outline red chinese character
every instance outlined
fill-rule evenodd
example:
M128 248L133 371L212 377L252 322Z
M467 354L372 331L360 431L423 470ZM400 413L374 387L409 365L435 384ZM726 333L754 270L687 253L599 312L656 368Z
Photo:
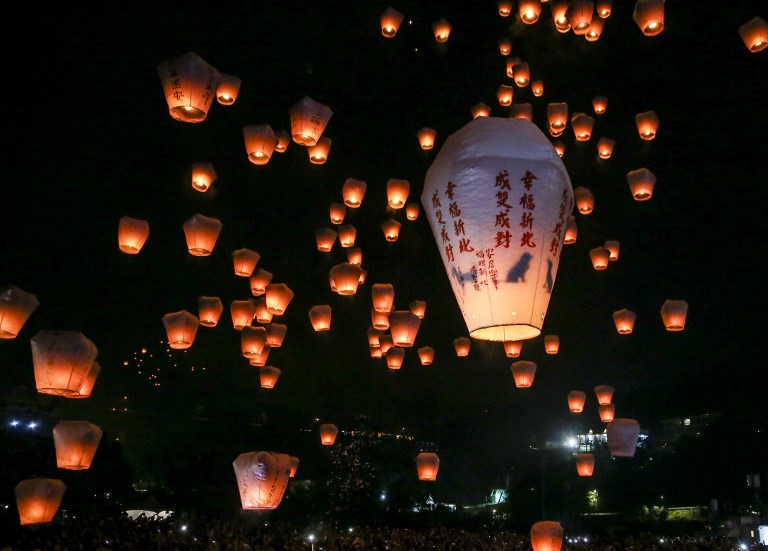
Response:
M537 178L534 174L527 170L525 174L520 180L524 183L524 187L528 190L530 190L532 186L532 181Z
M443 219L443 215L441 210L437 210L435 214L438 222L442 225L446 224L445 223L445 221Z
M443 243L448 242L450 242L450 238L444 226L441 230L441 235L442 241Z
M499 173L496 177L495 187L498 187L502 189L511 189L511 187L508 176L508 171L504 170L499 172Z
M448 184L446 188L446 195L449 199L453 200L454 196L454 190L456 186L452 182L448 182Z
M533 236L533 232L524 232L522 237L521 239L520 246L526 246L530 248L534 248L537 246L532 240Z
M507 204L506 202L508 199L508 192L502 191L503 192L499 192L496 194L497 200L497 206L502 207L504 207L508 209L512 209L513 207L512 206Z
M559 239L557 239L553 238L550 244L549 251L551 253L555 256L557 256L558 251L559 247Z
M520 223L520 227L525 228L531 228L532 230L533 224L533 217L531 213L527 212L522 215Z
M445 251L447 259L450 261L454 261L454 257L452 245L449 244L449 245L445 247Z
M431 198L433 208L437 208L441 207L441 204L440 199L438 194L438 190L435 190Z
M535 209L534 197L533 194L523 194L520 199L520 204L526 209L531 210Z
M512 236L508 230L503 231L505 232L497 232L495 239L495 247L502 247L509 248L511 239Z
M464 228L464 224L463 220L459 219L461 220L454 221L454 227L455 235L458 236L464 234L465 234Z
M509 218L507 212L503 211L496 214L495 227L504 227L509 228L510 226Z
M459 243L459 252L471 252L475 250L470 244L470 240L466 238L462 238Z
M452 202L449 206L449 212L453 218L455 218L461 215L461 211L456 202Z

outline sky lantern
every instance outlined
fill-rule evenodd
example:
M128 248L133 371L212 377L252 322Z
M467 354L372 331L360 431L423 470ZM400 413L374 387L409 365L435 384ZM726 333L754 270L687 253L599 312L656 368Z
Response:
M40 304L35 294L25 291L14 285L11 284L0 290L0 339L14 339L18 334L31 315Z
M220 316L223 311L223 305L221 300L219 297L209 296L200 296L198 299L198 316L200 325L208 327L215 327L218 323Z
M441 19L433 23L432 27L435 38L438 43L445 43L448 39L453 26L445 19Z
M595 394L599 405L607 405L611 403L614 391L614 387L607 385L599 385L594 388Z
M277 145L275 147L275 152L280 153L284 153L291 141L291 137L289 133L283 129L275 131L278 141Z
M272 322L265 326L267 340L267 344L272 348L280 348L282 345L287 332L287 326L284 324Z
M376 346L378 347L369 346L370 357L376 359L382 358L383 354L380 347Z
M347 178L342 186L342 194L345 205L351 208L359 208L361 204L366 191L367 185L365 181L352 178Z
M265 345L261 353L248 358L250 365L258 367L262 367L265 366L272 348L268 345Z
M321 252L330 252L337 238L337 233L335 230L328 228L321 228L315 231L315 234L317 250Z
M519 0L518 7L521 21L526 24L532 24L538 21L542 9L541 0Z
M471 111L473 118L485 117L489 117L491 112L490 108L485 104L481 102L477 104L472 107Z
M566 16L575 35L584 35L587 33L592 21L594 10L594 2L591 0L571 0L566 12Z
M612 0L596 0L595 10L598 16L599 17L604 19L610 16L612 9Z
M420 326L421 320L418 316L409 310L396 310L389 313L388 317L390 326L389 330L393 340L394 345L398 347L412 347Z
M319 432L321 440L321 444L324 445L329 446L334 444L338 433L338 429L336 425L332 424L321 424L319 427Z
M102 428L86 421L60 421L52 428L58 468L69 470L84 470L89 469L103 434Z
M575 201L579 214L586 215L590 214L593 210L594 206L594 196L590 190L582 186L573 189L573 193Z
M748 50L753 53L759 52L768 47L768 23L758 15L749 21L743 24L738 28L738 32Z
M424 127L417 133L417 137L420 145L423 150L431 150L434 145L436 134L436 130L428 127Z
M590 42L594 42L598 40L603 30L604 23L602 19L597 19L593 17L590 24L589 28L584 36L586 40Z
M193 163L191 170L191 182L192 188L203 193L208 190L217 177L216 173L211 163Z
M294 456L290 456L290 473L289 477L294 478L300 463L300 459Z
M281 369L271 366L265 366L267 365L259 367L259 372L260 384L261 388L271 389L274 388L281 373Z
M389 329L389 311L377 311L374 306L371 310L371 322L373 327L381 331L385 331ZM381 341L383 335L379 337Z
M387 349L384 353L388 369L393 370L398 370L401 368L404 358L405 354L405 350L403 348L393 345Z
M571 124L576 141L587 141L590 139L595 119L583 113L574 113L571 119Z
M234 104L238 96L241 84L241 79L237 76L224 73L220 73L221 80L216 90L216 96L219 104L227 106Z
M418 478L421 481L435 481L438 473L440 461L438 455L433 452L419 452L416 458L416 463Z
M21 480L14 488L15 498L21 526L50 523L58 510L66 490L66 486L63 481L57 479L41 478Z
M641 168L627 173L627 179L631 193L634 199L638 201L643 201L648 200L652 197L654 188L656 181L656 177L651 171L646 168Z
M606 240L603 245L606 248L610 251L610 261L613 262L617 261L619 257L620 247L620 242L615 240Z
M188 251L192 256L209 256L212 252L217 240L223 224L217 219L196 213L182 225L186 239Z
M635 118L638 131L640 138L644 140L652 140L655 138L659 124L659 119L653 110L637 114Z
M407 220L412 221L418 220L417 219L420 211L420 207L418 202L414 201L407 202L405 207L406 211L406 216Z
M249 359L252 357L262 354L264 348L267 344L267 336L265 327L251 325L247 325L242 327L240 336L241 340L241 349L242 355Z
M359 267L362 263L362 248L355 246L346 249L346 254L348 262Z
M127 254L138 254L144 245L149 235L149 226L148 221L125 216L119 220L118 235L118 244L121 251Z
M260 255L258 252L245 248L235 250L232 254L235 275L243 277L250 277L255 269L257 264L260 259Z
M359 281L359 285L365 284L364 283L368 272L367 271L367 270L361 268L360 276Z
M515 56L513 57L509 57L506 61L506 73L509 78L514 78L516 66L522 63L522 58Z
M557 140L553 142L553 146L558 156L562 158L564 154L565 150L565 145L562 141L558 140Z
M394 345L393 338L392 340L391 334L387 333L382 333L379 338L379 347L381 350L382 354L386 354Z
M513 87L503 84L498 87L497 92L497 96L500 106L508 106L512 104L513 98Z
M381 32L384 37L391 38L395 36L405 15L390 6L388 6L381 15L380 18Z
M539 80L535 80L531 82L531 90L534 96L539 97L543 95L544 89L543 81Z
M198 123L205 120L212 103L221 80L221 75L218 70L209 64L193 51L178 56L164 61L158 64L157 70L163 89L171 117L177 121L189 123Z
M519 87L525 87L529 84L530 80L530 70L529 66L527 62L522 62L514 66L514 80L515 84Z
M498 3L499 16L504 17L508 17L512 10L513 2L510 0L500 0Z
M559 350L560 342L559 336L555 335L546 335L544 338L544 348L546 353L550 355L558 354Z
M574 215L570 215L567 222L566 231L564 240L564 244L572 244L577 241L578 233L578 229L575 217Z
M600 271L607 269L608 265L610 261L610 252L607 248L603 247L597 247L590 250L590 258L594 269Z
M434 348L427 346L422 346L417 351L420 361L423 366L427 366L432 364L434 359Z
M96 380L101 371L101 365L97 362L95 360L77 394L70 397L73 398L89 398L95 385Z
M291 134L293 141L301 145L309 147L314 146L320 138L328 123L332 115L332 111L329 107L318 102L308 97L304 98L292 106L289 110L291 129Z
M332 143L331 139L325 136L321 136L317 141L315 145L309 146L307 148L309 159L312 164L324 164L327 160Z
M381 223L381 228L384 234L386 241L390 242L394 242L398 240L401 227L401 223L393 218L390 218Z
M541 331L559 261L567 213L573 209L573 193L567 171L548 140L535 124L524 119L488 117L473 120L449 137L428 170L421 199L454 293L471 337L494 341L521 340L538 336ZM493 250L497 275L489 274L482 268L486 259L478 257L478 251ZM463 229L462 237L446 242L441 238L446 228L459 223ZM509 216L512 230L500 233L492 222L500 216ZM499 209L499 188L504 188L509 200ZM483 275L475 286L470 275L476 271ZM523 204L516 198L525 197Z
M568 104L564 102L557 102L547 104L547 115L549 124L550 134L554 137L558 137L566 127L568 119Z
M237 482L243 510L267 510L276 509L282 500L290 477L291 469L290 455L268 451L255 451L240 454L233 462L233 466Z
M664 30L664 0L636 0L633 15L633 19L645 36L656 36Z
M573 413L582 413L585 404L586 398L586 393L582 391L574 390L569 392L568 397L568 402L569 410Z
M522 360L512 363L511 368L516 388L528 388L532 386L537 368L536 362Z
M383 331L372 326L370 326L367 331L367 335L369 346L374 347L379 347L380 343L379 339L383 332Z
M193 344L199 324L199 320L197 317L185 310L165 314L161 320L166 330L168 344L170 348L179 350L188 348Z
M345 248L354 246L356 238L357 232L356 228L350 224L340 225L337 231L339 241L342 247Z
M250 325L254 318L256 306L255 301L250 299L238 300L231 300L230 307L230 313L234 329L241 330L246 326Z
M387 194L387 199L389 207L393 209L400 209L404 207L410 191L410 185L407 180L397 179L388 179L386 186Z
M533 109L532 104L528 103L521 103L517 104L512 104L510 107L510 117L515 118L519 118L526 119L532 122L533 114Z
M329 211L330 221L334 224L341 224L346 216L346 206L342 203L333 202L330 204Z
M615 411L615 404L611 403L612 404L603 404L599 405L599 415L602 422L608 423L614 419Z
M455 339L454 338L453 343L456 354L459 357L464 357L468 356L470 350L471 344L471 340L466 337L459 337Z
M661 308L661 317L667 331L684 331L687 314L688 304L685 300L676 300L668 299L663 304Z
M506 356L512 358L516 358L520 355L523 345L523 341L504 341L503 344Z
M274 316L274 314L267 309L266 300L266 296L262 295L253 301L254 308L253 313L253 318L259 323L266 324L271 322Z
M607 98L604 96L597 96L592 100L593 107L595 114L600 115L605 113L607 108Z
M394 285L387 283L377 283L372 286L371 293L374 310L378 312L390 312L393 308L395 294Z
M266 286L271 282L273 275L272 273L262 268L257 268L252 274L249 280L251 292L254 296L260 296L266 293Z
M634 457L636 447L640 429L640 425L635 419L619 418L615 418L606 426L607 443L612 457Z
M426 301L422 300L413 300L409 305L410 311L419 318L422 319L425 317L426 305L427 305Z
M533 551L560 551L562 545L563 533L563 529L559 523L555 521L540 521L532 524L530 538Z
M31 338L31 344L36 386L38 392L44 394L51 394L67 398L76 397L85 381L90 370L95 362L98 351L95 345L80 332L55 330L41 330Z
M244 141L247 155L250 162L256 165L266 165L269 161L279 142L277 135L269 124L256 125L243 127Z
M501 55L506 56L511 52L512 43L511 39L507 37L504 37L499 40L499 50Z
M599 139L597 146L598 154L599 158L604 159L609 159L612 155L615 144L615 140L603 137Z
M618 333L623 335L632 333L635 321L636 321L636 313L627 309L623 309L613 312L613 319Z
M587 477L592 476L594 470L595 460L593 454L589 453L578 453L576 459L576 464L577 472L580 477Z
M266 292L266 304L269 311L274 315L283 315L294 296L294 292L284 283L271 283L267 285Z
M359 283L361 268L348 262L343 262L332 267L329 272L329 278L331 282L332 290L338 294L343 296L347 296L356 294Z
M561 33L567 33L571 28L567 13L569 5L569 0L550 0L550 6L553 20L556 30Z
M332 310L330 305L315 305L310 308L309 313L309 319L315 332L322 332L329 331L331 324Z

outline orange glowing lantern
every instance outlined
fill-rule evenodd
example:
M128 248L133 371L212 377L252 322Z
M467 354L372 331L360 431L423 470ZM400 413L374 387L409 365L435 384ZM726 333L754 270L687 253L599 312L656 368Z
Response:
M393 345L384 352L383 353L385 357L388 369L393 370L399 370L401 367L404 359L405 353L405 349Z
M574 390L568 393L568 402L569 410L573 413L579 413L583 412L584 405L586 400L586 392Z
M563 529L559 523L555 521L540 521L532 524L530 538L533 551L560 551L562 545L563 533Z
M508 17L512 10L513 2L508 0L500 0L498 3L499 16L504 17Z
M609 159L612 155L615 144L615 140L608 138L602 137L598 142L597 146L598 154L599 158L604 159Z
M378 330L383 331L389 329L389 311L383 312L378 311L374 308L372 308L371 313L371 322L373 327Z
M561 135L566 126L568 119L568 104L564 102L559 103L549 103L547 106L547 115L549 124L550 134L554 137Z
M506 56L511 52L512 42L508 37L504 37L499 40L499 48L501 55Z
M294 296L294 292L284 283L269 283L266 288L266 304L269 312L275 315L283 315Z
M273 318L274 314L269 311L266 304L266 298L264 294L253 301L254 309L253 318L259 323L266 324L271 322Z
M369 346L370 357L373 358L377 359L382 358L383 354L380 347L375 347Z
M613 318L618 334L628 334L632 333L635 321L636 321L636 313L627 309L621 309L613 313Z
M339 241L342 247L346 248L354 246L357 234L357 229L352 225L348 224L339 226L338 230L337 230Z
M607 248L603 247L597 247L590 250L590 258L594 269L599 271L607 269L608 265L610 261L610 252Z
M434 358L434 351L433 347L425 346L418 349L417 351L420 361L423 366L432 365Z
M468 356L470 350L471 344L471 340L466 337L460 337L453 340L454 348L458 357L464 357Z
M481 102L472 107L471 112L474 119L481 117L489 117L491 112L490 108L485 104Z
M126 254L138 254L147 240L149 233L149 225L147 221L124 216L119 220L118 238L119 249Z
M330 446L334 444L336 440L338 432L337 426L333 424L321 424L319 427L319 431L322 445Z
M675 332L684 330L687 315L688 303L683 300L676 300L668 299L663 304L661 308L661 314L662 320L667 330Z
M436 21L432 26L435 38L438 43L444 43L448 40L452 27L450 23L444 19Z
M365 181L359 180L352 178L347 178L342 186L342 194L345 205L351 208L359 208L360 206L366 191L367 185Z
M202 296L198 297L198 309L199 323L204 326L209 327L215 327L218 323L220 316L223 311L223 305L220 297Z
M630 190L634 199L638 201L643 201L648 200L652 197L654 188L656 181L656 177L651 171L646 168L641 168L627 173L627 179Z
M649 36L655 36L662 32L664 28L664 0L636 0L633 14L633 18L635 22L644 35Z
M433 128L424 127L417 133L417 137L420 145L423 150L431 150L434 145L436 134L436 130L432 129Z
M512 363L511 368L516 388L528 388L532 386L537 368L536 362L522 360Z
M382 230L384 234L386 241L390 242L394 242L398 240L401 227L401 223L393 218L391 218L384 221L381 225Z
M220 73L221 80L216 90L217 101L222 105L228 106L233 104L236 100L238 96L241 83L241 79L238 77L230 74Z
M583 215L588 215L593 211L594 205L594 196L590 190L582 186L579 186L573 190L575 202L579 213Z
M163 89L171 117L177 121L189 123L198 123L204 121L212 104L217 89L221 80L221 75L218 70L209 64L198 55L192 51L164 61L158 64L157 70Z
M191 170L191 182L192 188L198 191L203 192L207 191L215 180L216 180L217 176L211 163L193 163Z
M606 18L610 16L612 9L612 0L596 0L596 4L595 7L597 15L601 18Z
M559 350L560 342L559 336L555 335L546 335L544 338L544 344L545 352L550 355L558 354Z
M395 36L402 22L404 15L390 6L388 6L381 15L380 18L381 32L384 37L391 38Z
M380 343L379 339L383 332L383 331L375 328L372 326L367 329L367 335L369 346L374 347L379 347Z
M411 312L419 318L422 319L425 317L426 301L422 300L415 300L410 303L409 308Z
M513 98L513 87L506 85L501 84L497 90L497 96L500 106L508 106L512 104Z
M162 319L163 324L166 330L168 345L174 349L187 349L193 344L199 324L199 320L197 317L185 310L165 314Z
M39 305L36 295L25 291L16 286L11 284L0 291L0 339L14 339L31 315Z
M58 468L69 470L84 470L89 469L103 434L102 428L86 421L61 421L52 429Z
M607 98L604 96L596 96L593 100L592 104L593 104L594 113L599 115L605 113L607 108Z
M340 224L343 222L346 215L346 204L333 202L330 204L329 213L330 219L333 224Z
M249 357L249 364L253 366L261 367L265 366L266 363L271 350L270 346L266 345L260 354Z
M249 359L253 357L261 355L267 343L267 336L265 327L247 325L241 328L241 351L242 355Z
M254 271L249 280L251 292L254 296L260 296L266 293L266 287L270 282L272 280L273 274L261 268L259 268Z
M510 113L510 117L515 118L526 119L532 122L533 116L533 109L530 103L511 104Z
M101 369L99 362L94 362L94 363L90 370L77 395L70 396L73 398L86 398L90 397L92 391Z
M360 267L362 263L362 251L360 247L355 246L349 247L346 251L347 261L352 264Z
M506 356L512 358L516 358L520 355L523 345L523 341L504 341L503 344Z
M414 201L407 202L405 207L406 211L406 217L409 221L413 221L417 220L420 210L419 203Z
M635 118L638 131L640 138L644 140L652 140L655 138L658 128L660 120L653 110L637 114Z
M291 469L290 457L286 454L264 451L242 453L234 460L233 464L243 510L272 510L277 508L282 500L290 477Z
M270 389L274 388L281 373L281 369L271 366L263 366L259 368L260 386L263 388Z
M531 90L534 96L539 97L543 95L544 90L544 86L542 81L540 80L534 80L531 84Z
M347 296L356 294L360 279L361 268L348 262L343 262L332 267L329 272L329 276L332 290L338 294L343 296Z
M615 418L606 426L607 443L612 457L634 457L636 447L640 429L639 423L635 419L619 418Z
M748 50L753 53L759 52L768 47L768 22L757 16L739 27L738 32Z
M233 300L230 304L230 313L234 329L238 330L242 330L244 326L249 326L253 320L255 315L256 304L254 300L248 299L243 300Z
M392 337L394 345L398 347L412 347L420 326L421 320L418 316L409 310L397 310L389 313L390 333Z
M281 129L275 132L279 143L275 146L275 152L280 153L284 153L291 141L291 135L285 130Z
M614 418L615 410L615 404L611 403L612 404L599 405L599 413L601 421L607 423L611 422Z
M577 472L580 477L588 477L593 475L595 460L594 456L590 453L578 453L576 459L576 464Z
M571 28L567 13L569 5L569 0L551 0L550 5L554 24L557 31L561 33L567 33Z
M81 388L95 362L98 351L95 345L80 332L69 331L41 330L31 338L31 344L34 367L35 379L37 391L44 394L51 394L68 398L73 397L78 397Z
M364 283L368 272L364 269L361 269L359 284L361 285Z
M247 126L243 128L244 142L247 155L250 162L256 165L266 165L269 161L279 142L278 138L272 128L269 124Z
M506 73L509 78L514 78L516 66L522 63L522 59L519 57L509 57L506 62Z
M376 312L390 312L393 307L395 295L395 291L392 284L384 283L377 283L372 286L371 291L373 306Z
M565 150L565 145L562 141L558 140L557 140L553 142L553 146L559 157L563 157Z
M619 257L620 247L620 242L613 240L608 240L602 245L610 251L610 262L617 261Z
M387 192L387 199L389 207L393 209L400 209L404 207L410 191L410 185L407 180L397 179L389 179L386 186Z
M564 240L564 244L572 244L577 241L578 233L578 229L575 217L574 215L570 215L567 222L566 231Z
M331 322L332 310L330 305L316 305L309 309L309 318L315 332L324 332L330 330Z
M50 523L58 510L66 490L66 486L63 481L57 479L35 478L20 481L14 488L14 492L21 526Z
M607 385L599 385L594 388L594 391L599 405L607 405L611 403L614 391L614 387Z
M222 223L218 219L205 216L198 213L194 215L184 223L183 227L186 239L188 251L192 256L209 256L212 252L217 240L222 227Z
M337 238L337 232L329 228L322 228L315 231L317 250L321 252L330 252Z
M292 106L289 110L292 140L300 145L309 147L313 146L317 143L326 127L332 115L332 111L329 107L318 102L308 97L304 97L302 100Z
M321 136L317 141L315 145L309 146L307 148L309 159L312 164L324 164L328 157L330 148L332 144L332 140L325 136Z
M432 452L420 452L416 458L416 464L418 477L420 481L435 481L438 473L440 461L438 455Z
M234 271L235 275L243 277L250 277L255 269L257 264L260 259L260 255L258 252L246 248L242 248L232 252L234 267Z
M602 19L597 19L593 17L590 24L589 28L584 36L586 40L590 42L594 42L598 40L603 30L604 23Z
M575 139L578 141L587 141L590 139L595 119L583 113L574 113L571 119L571 125L574 132Z
M524 87L528 85L530 81L530 70L529 66L527 62L522 62L514 66L514 80L515 84L519 87Z
M518 5L520 18L524 24L532 24L538 21L542 9L541 0L520 0Z
M566 16L575 35L584 35L587 33L592 21L594 10L594 1L590 0L572 0L567 9Z
M382 354L386 354L394 345L391 335L383 333L379 338L379 347L381 350Z
M265 328L267 336L267 344L272 348L277 348L281 347L287 332L287 327L285 324L275 323L269 323Z
M294 478L300 463L300 459L294 456L290 456L290 473L289 477Z

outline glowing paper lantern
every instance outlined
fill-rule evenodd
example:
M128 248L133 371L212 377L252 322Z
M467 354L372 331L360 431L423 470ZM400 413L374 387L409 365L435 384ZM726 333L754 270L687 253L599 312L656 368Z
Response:
M559 261L567 214L573 209L573 193L567 171L548 140L535 124L527 120L485 117L473 120L448 138L428 171L421 199L453 290L471 337L495 341L522 340L540 335ZM483 272L486 259L478 257L478 251L491 251L498 276L486 274L481 282L474 286L470 274ZM459 223L463 229L462 237L444 242L442 235L448 225L452 226ZM493 224L502 210L502 215L511 217L511 227L523 229L502 231Z
M553 146L559 157L563 157L565 150L565 145L562 141L558 140L557 140L553 142Z
M401 368L405 353L405 349L395 346L391 346L384 352L385 360L386 358L387 367L392 370L398 370Z
M587 141L590 139L595 120L591 117L583 113L574 113L571 119L571 125L574 132L575 139L578 141Z
M215 180L216 180L217 176L211 163L193 163L191 170L191 182L192 188L198 191L203 192L207 191Z
M418 477L420 481L435 481L438 473L440 461L438 455L432 452L420 452L416 458L416 464Z
M274 388L281 373L281 369L271 366L263 366L259 368L260 386L263 388L270 389Z
M471 111L473 118L486 117L490 116L491 109L485 104L481 102L472 107Z
M599 405L607 405L611 403L614 391L614 387L607 385L599 385L594 388L594 391Z
M294 296L294 292L284 283L269 283L266 288L266 304L268 311L274 315L283 315Z
M434 358L434 348L427 346L425 346L418 349L417 351L420 361L423 366L432 365Z
M676 300L668 299L663 304L661 308L661 317L667 331L684 331L687 314L688 304L685 300Z
M329 278L331 285L331 289L338 294L343 296L347 296L356 294L359 283L361 271L360 267L347 262L343 262L332 267L329 272Z
M388 206L393 209L400 209L404 207L410 191L410 185L407 180L397 179L389 179L386 185Z
M604 96L596 96L593 100L592 104L593 104L594 113L599 115L605 113L607 108L607 98Z
M574 198L579 213L583 215L588 215L593 211L594 203L594 196L590 190L582 186L573 189Z
M374 347L379 347L380 343L379 339L383 332L383 331L375 328L372 326L367 329L367 334L369 346Z
M374 310L378 312L390 312L393 307L395 295L395 291L392 284L384 283L377 283L372 286L371 293Z
M555 521L540 521L532 524L530 538L533 551L560 551L562 544L563 534L563 530L560 524Z
M543 95L544 90L544 86L542 81L540 80L534 80L531 84L531 90L534 96L539 97Z
M592 21L594 10L594 2L591 0L572 0L569 5L566 12L566 16L575 35L583 35L587 33Z
M267 344L272 348L278 348L282 346L285 337L287 333L287 327L285 324L275 323L270 323L265 327L267 339Z
M564 241L564 244L572 244L577 241L578 231L576 220L574 215L570 215L568 219Z
M338 432L338 428L333 424L321 424L319 427L319 431L322 445L333 445L336 440Z
M614 419L615 409L615 405L613 403L609 404L599 405L599 413L601 421L607 423Z
M209 64L198 55L191 51L176 57L166 60L158 64L157 70L163 89L171 117L178 121L190 123L198 123L205 120L221 80L221 76L218 70Z
M390 38L394 37L398 30L404 17L402 13L389 6L388 6L380 16L381 31L383 36Z
M254 312L253 316L256 321L263 324L270 323L274 315L267 307L266 302L266 297L263 295L256 299L253 303L254 307Z
M497 90L497 96L500 106L508 106L512 104L513 98L513 88L510 86L501 84Z
M271 350L270 346L266 345L260 354L253 356L249 357L249 364L253 366L261 367L265 366Z
M234 271L235 275L243 277L250 277L255 269L257 264L260 259L260 255L258 252L246 248L242 248L232 252L234 267Z
M15 338L31 315L40 304L35 294L25 291L16 286L11 284L0 290L0 339L11 339Z
M516 358L520 355L523 345L523 341L505 341L503 344L506 356L512 358Z
M372 307L371 314L372 326L376 329L383 331L389 329L389 312L382 312L376 311L376 309ZM383 338L383 334L379 339Z
M91 394L97 378L102 368L98 362L94 362L85 379L77 395L73 395L71 398L79 399L80 398L88 398Z
M511 368L516 387L519 388L528 388L532 386L537 368L537 366L534 362L522 360L512 363Z
M384 221L381 225L382 230L384 234L386 241L390 242L394 242L398 240L401 227L401 223L393 218L391 218Z
M420 210L419 202L411 201L406 203L405 209L406 211L406 218L410 221L415 221L418 217Z
M291 141L291 135L285 130L281 129L275 132L278 139L278 143L275 147L275 152L280 153L284 153Z
M656 181L656 177L651 171L646 168L641 168L627 173L627 181L633 198L638 201L643 201L648 200L652 197L654 188Z
M255 302L249 298L244 300L233 300L230 304L230 313L234 329L241 330L246 326L250 325L254 318L256 306Z
M216 90L217 101L222 105L228 106L233 104L236 100L238 96L241 84L241 79L238 77L230 74L220 73L221 80Z
M444 43L448 40L452 27L450 23L444 19L441 19L432 24L433 31L435 38L438 43Z
M379 347L381 350L382 354L386 354L394 345L392 338L390 334L382 334L379 338Z
M422 319L425 317L426 301L420 300L415 300L410 303L409 308L411 312L419 318Z
M329 107L318 102L308 97L304 97L302 100L292 106L289 111L291 126L291 133L293 141L301 145L309 147L314 146L320 138L328 123L332 115L332 111Z
M352 178L347 178L342 186L342 194L345 205L351 208L359 208L360 206L366 191L367 185L365 181L359 180Z
M345 217L346 213L346 206L342 203L336 203L334 202L330 204L329 213L330 219L332 223L337 225L342 223Z
M324 164L328 157L330 148L332 144L332 140L325 136L321 136L317 141L315 145L309 146L307 148L309 159L312 164Z
M512 42L508 37L504 37L499 40L499 48L501 55L506 56L511 52Z
M144 245L149 235L149 225L147 221L124 216L119 220L118 237L118 244L121 251L127 254L138 254Z
M595 8L597 15L601 18L606 18L610 16L612 9L612 0L596 0Z
M63 481L56 479L36 478L23 480L16 485L14 489L15 498L20 520L20 526L46 523L50 523L58 510L66 490L66 486Z
M530 81L530 71L529 66L527 62L522 62L514 66L514 80L515 84L519 87L524 87L528 85Z
M290 457L286 454L264 451L242 453L232 462L235 473L243 510L267 510L276 509L282 500L290 476L291 468Z
M339 226L338 230L337 230L339 241L342 247L345 248L354 246L357 233L356 227L348 224Z
M568 393L568 402L569 410L573 413L582 413L586 399L586 393L582 391L577 391L575 390Z
M508 17L511 13L513 2L508 0L500 0L498 3L499 15L502 17Z
M279 142L278 138L269 124L247 126L243 128L244 140L246 152L250 162L256 165L264 165L268 163Z
M594 456L590 453L578 453L576 459L576 464L577 472L580 477L587 477L592 476L594 469L595 460Z
M31 344L36 386L38 393L57 395L68 398L77 397L95 361L98 351L95 345L80 332L73 331L41 330L31 338Z
M568 119L568 104L564 102L559 102L557 103L549 103L547 106L547 112L550 134L554 137L558 137L566 127Z
M309 309L309 318L314 330L317 332L324 332L330 329L331 324L332 308L328 305L316 305Z
M610 250L610 261L617 261L619 257L620 245L619 241L612 240L608 240L602 245L606 248Z
M550 355L554 355L558 353L560 344L559 336L555 335L546 335L544 338L544 344L545 352Z
M509 57L506 62L506 73L509 78L514 78L516 66L522 63L522 59L518 57Z
M289 477L294 478L300 463L300 459L294 456L290 456L290 473Z
M636 313L624 308L613 313L613 318L618 334L628 334L632 333L635 321L636 321Z
M317 250L321 252L330 252L337 238L337 232L329 228L322 228L315 231L315 234Z
M166 330L168 345L174 349L184 349L188 348L193 344L199 324L199 320L197 317L185 310L165 314L162 319L163 324Z
M360 267L362 262L362 251L359 247L355 246L353 247L349 247L346 251L347 261L352 264Z
M412 347L419 329L421 320L417 315L408 310L396 310L389 313L388 320L389 318L390 332L394 345L400 347Z
M664 0L636 0L633 15L633 19L645 36L655 36L662 32L664 28Z
M619 418L615 418L606 426L607 443L612 457L634 457L635 452L640 429L639 423L635 419Z
M660 122L658 117L653 110L637 114L635 118L638 131L640 138L644 140L652 140L655 138L658 128Z
M52 428L58 468L69 470L84 470L89 469L103 434L102 428L86 421L60 421Z
M610 252L607 248L603 247L597 247L590 250L590 258L594 269L600 271L607 269L608 265L610 261Z
M454 348L458 357L464 357L468 356L470 350L471 344L471 340L466 337L460 337L453 340Z
M542 8L540 0L520 0L518 5L520 18L524 24L532 24L538 21Z
M612 155L615 144L615 140L608 138L603 137L599 140L597 145L598 155L601 159L609 159Z
M532 122L533 114L533 109L530 103L511 104L510 111L510 117L515 118L519 118L526 119Z
M198 317L200 325L208 327L215 327L218 323L220 316L223 311L223 305L220 297L200 296L198 299Z
M222 223L218 219L205 216L198 213L194 215L184 223L183 227L186 238L188 252L194 256L209 256L212 252L217 240L222 227Z
M249 359L261 355L267 343L267 336L265 327L246 325L241 328L241 349L242 355Z
M567 12L569 5L569 0L551 0L550 5L554 24L557 31L561 33L567 33L571 28L568 18L568 14Z
M596 19L593 17L590 24L589 28L584 36L586 40L590 42L594 42L598 40L602 32L604 23L602 19Z
M266 293L266 287L270 282L272 280L273 274L270 272L261 268L259 268L254 271L249 280L251 292L254 296L260 296Z
M417 137L420 145L423 150L431 150L434 145L436 134L436 130L432 129L433 128L424 127L417 133Z
M753 53L759 52L768 47L768 22L757 16L739 27L738 32L748 50Z

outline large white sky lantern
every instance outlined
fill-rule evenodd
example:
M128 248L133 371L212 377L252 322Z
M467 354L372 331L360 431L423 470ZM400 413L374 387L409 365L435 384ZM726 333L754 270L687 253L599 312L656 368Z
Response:
M567 171L549 139L530 120L480 116L448 137L428 171L421 199L453 290L471 337L482 340L503 341L531 339L540 334L555 281L568 219L574 204L573 190Z

